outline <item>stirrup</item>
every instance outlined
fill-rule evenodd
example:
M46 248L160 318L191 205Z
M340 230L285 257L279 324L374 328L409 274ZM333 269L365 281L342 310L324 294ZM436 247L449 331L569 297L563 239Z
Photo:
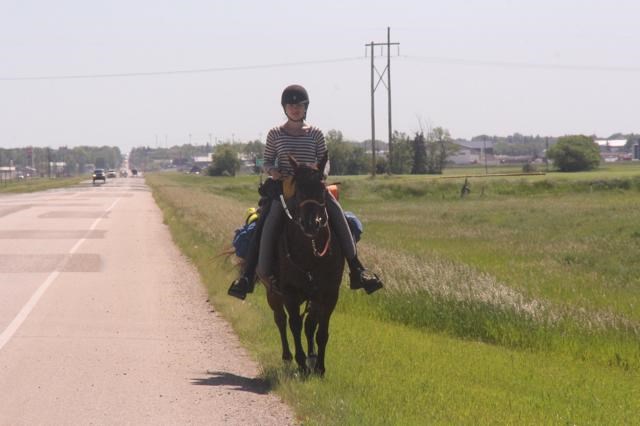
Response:
M243 276L240 278L233 281L227 292L227 294L238 299L243 300L246 298L246 294L251 291L249 291L249 283L247 278Z
M384 287L380 279L377 274L362 269L350 273L350 288L353 290L364 289L367 294L371 294Z

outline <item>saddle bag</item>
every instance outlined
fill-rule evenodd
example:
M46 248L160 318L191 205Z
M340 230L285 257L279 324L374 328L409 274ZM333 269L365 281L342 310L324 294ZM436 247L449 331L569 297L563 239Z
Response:
M235 230L235 235L233 239L232 244L234 248L236 256L237 256L243 259L247 257L249 246L250 241L252 237L255 232L257 222L254 221L239 228Z
M363 226L361 222L354 213L345 210L344 214L353 237L356 244L360 239L363 232Z

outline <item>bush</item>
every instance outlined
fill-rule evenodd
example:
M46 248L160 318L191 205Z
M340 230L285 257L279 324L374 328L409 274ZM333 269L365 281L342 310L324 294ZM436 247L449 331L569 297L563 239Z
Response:
M530 162L528 162L523 165L522 170L523 173L532 173L537 172L537 166Z
M574 136L567 136L559 138L557 144L550 148L547 155L554 163L557 168L563 172L571 172L591 170L599 166L600 160L599 147L591 138L580 135Z
M225 145L221 145L216 150L213 163L207 170L208 175L213 176L234 176L241 166L236 152L230 147Z

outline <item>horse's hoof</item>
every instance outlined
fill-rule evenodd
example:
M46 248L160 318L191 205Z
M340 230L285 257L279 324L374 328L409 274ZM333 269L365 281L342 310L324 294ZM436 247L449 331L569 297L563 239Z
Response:
M308 367L304 366L299 366L298 369L298 371L301 377L306 378L310 376L311 372L311 371Z
M307 361L306 363L308 368L315 371L315 369L317 362L317 356L315 355L310 355L307 357Z

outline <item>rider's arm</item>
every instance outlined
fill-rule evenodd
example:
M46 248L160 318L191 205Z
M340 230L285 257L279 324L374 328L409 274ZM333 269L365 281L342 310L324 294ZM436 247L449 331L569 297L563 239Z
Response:
M277 158L277 153L275 145L276 135L276 129L271 129L267 136L266 144L264 154L264 171L275 179L279 179L279 172L277 168L275 163Z
M315 136L316 148L316 158L318 162L322 160L328 151L324 137L322 132L319 128ZM323 172L325 179L329 174L330 167L328 159Z

